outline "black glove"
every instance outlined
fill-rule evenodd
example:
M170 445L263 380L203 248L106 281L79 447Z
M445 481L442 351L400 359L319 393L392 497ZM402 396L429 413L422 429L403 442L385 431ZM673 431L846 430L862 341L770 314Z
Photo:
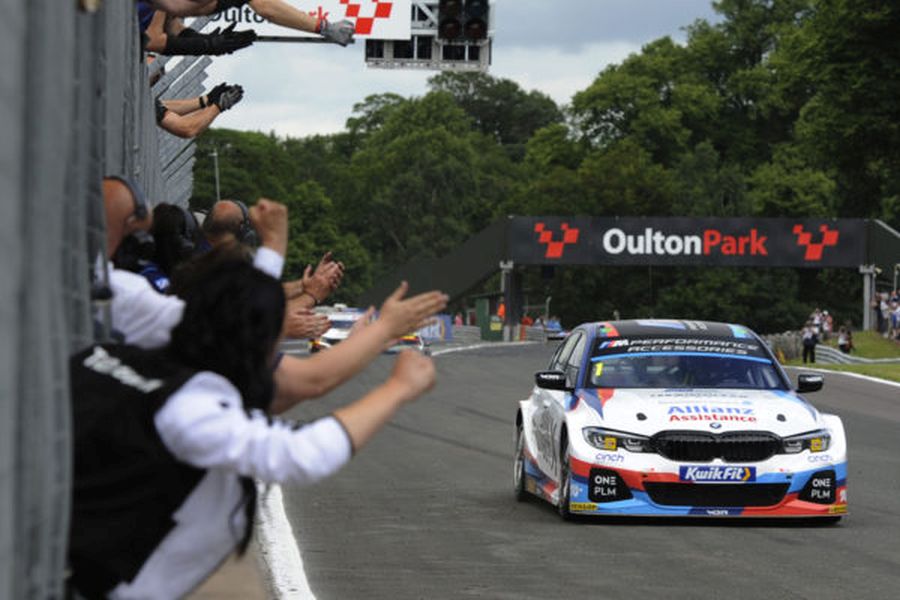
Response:
M234 31L235 23L223 31L218 28L208 34L201 34L187 27L177 36L168 36L166 45L163 55L215 55L230 54L236 50L249 46L256 40L256 34L253 30L241 31Z
M207 97L208 105L218 104L220 98L223 92L225 92L229 87L228 83L223 82L216 86L211 90L207 93Z
M212 13L217 13L222 12L231 8L240 8L246 4L251 0L218 0L218 4Z
M237 84L232 86L228 86L222 93L220 93L215 102L211 101L213 103L223 112L228 110L241 101L243 97L243 88Z
M218 55L225 54L230 54L237 50L251 45L258 38L254 30L238 31L234 31L235 23L233 24L220 33L218 33L218 29L209 35L209 50L208 54Z

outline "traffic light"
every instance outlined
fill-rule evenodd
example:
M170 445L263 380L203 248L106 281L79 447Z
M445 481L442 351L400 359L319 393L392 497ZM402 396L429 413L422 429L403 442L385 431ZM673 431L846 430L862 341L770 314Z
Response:
M459 38L462 34L463 30L462 24L463 8L463 0L440 0L438 14L438 37L444 39L450 40Z
M463 30L465 37L471 40L479 40L486 39L488 35L488 20L489 4L488 0L467 0L465 4L465 18Z
M488 38L489 20L488 16L489 10L489 0L440 0L439 4L438 19L439 23L438 32L438 37L447 40L465 39L472 40L482 40Z

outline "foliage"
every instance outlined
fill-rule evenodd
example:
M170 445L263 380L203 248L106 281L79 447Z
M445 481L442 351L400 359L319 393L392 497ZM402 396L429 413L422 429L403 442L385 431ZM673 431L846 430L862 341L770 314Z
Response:
M218 150L222 195L249 200L266 195L290 205L292 238L287 270L294 275L326 249L332 248L349 269L342 297L350 300L371 282L413 258L441 256L503 215L877 217L900 229L900 4L878 0L719 0L713 3L722 20L689 24L686 44L661 37L618 64L607 67L564 108L540 92L524 90L513 81L473 73L444 73L431 78L427 95L410 99L391 93L370 96L357 103L343 133L299 139L280 139L272 135L221 130L208 131L198 143L194 207L209 207L216 197L210 151ZM744 322L765 332L797 327L817 304L845 320L858 318L859 276L846 270L566 268L525 274L532 303L553 296L552 309L568 324L610 316L686 316Z

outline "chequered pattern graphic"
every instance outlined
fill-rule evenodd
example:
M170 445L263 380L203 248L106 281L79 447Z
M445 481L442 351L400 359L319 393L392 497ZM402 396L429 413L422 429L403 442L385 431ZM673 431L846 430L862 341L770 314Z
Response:
M350 0L340 0L341 4L346 5L345 17L349 19L354 19L356 24L356 33L360 35L371 35L376 20L390 18L393 8L393 1L371 0L371 4L375 5L374 10L371 15L361 16L369 10L363 11L363 4L360 2L353 2Z

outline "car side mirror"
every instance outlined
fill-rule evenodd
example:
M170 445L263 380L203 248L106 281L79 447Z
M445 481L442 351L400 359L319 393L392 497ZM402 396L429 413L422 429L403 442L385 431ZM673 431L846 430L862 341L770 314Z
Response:
M818 391L822 389L824 384L824 380L823 376L815 374L800 374L798 377L798 381L797 392L802 393L810 393Z
M567 384L567 379L566 374L562 371L540 371L535 374L535 382L537 386L542 389L565 391L571 390Z

